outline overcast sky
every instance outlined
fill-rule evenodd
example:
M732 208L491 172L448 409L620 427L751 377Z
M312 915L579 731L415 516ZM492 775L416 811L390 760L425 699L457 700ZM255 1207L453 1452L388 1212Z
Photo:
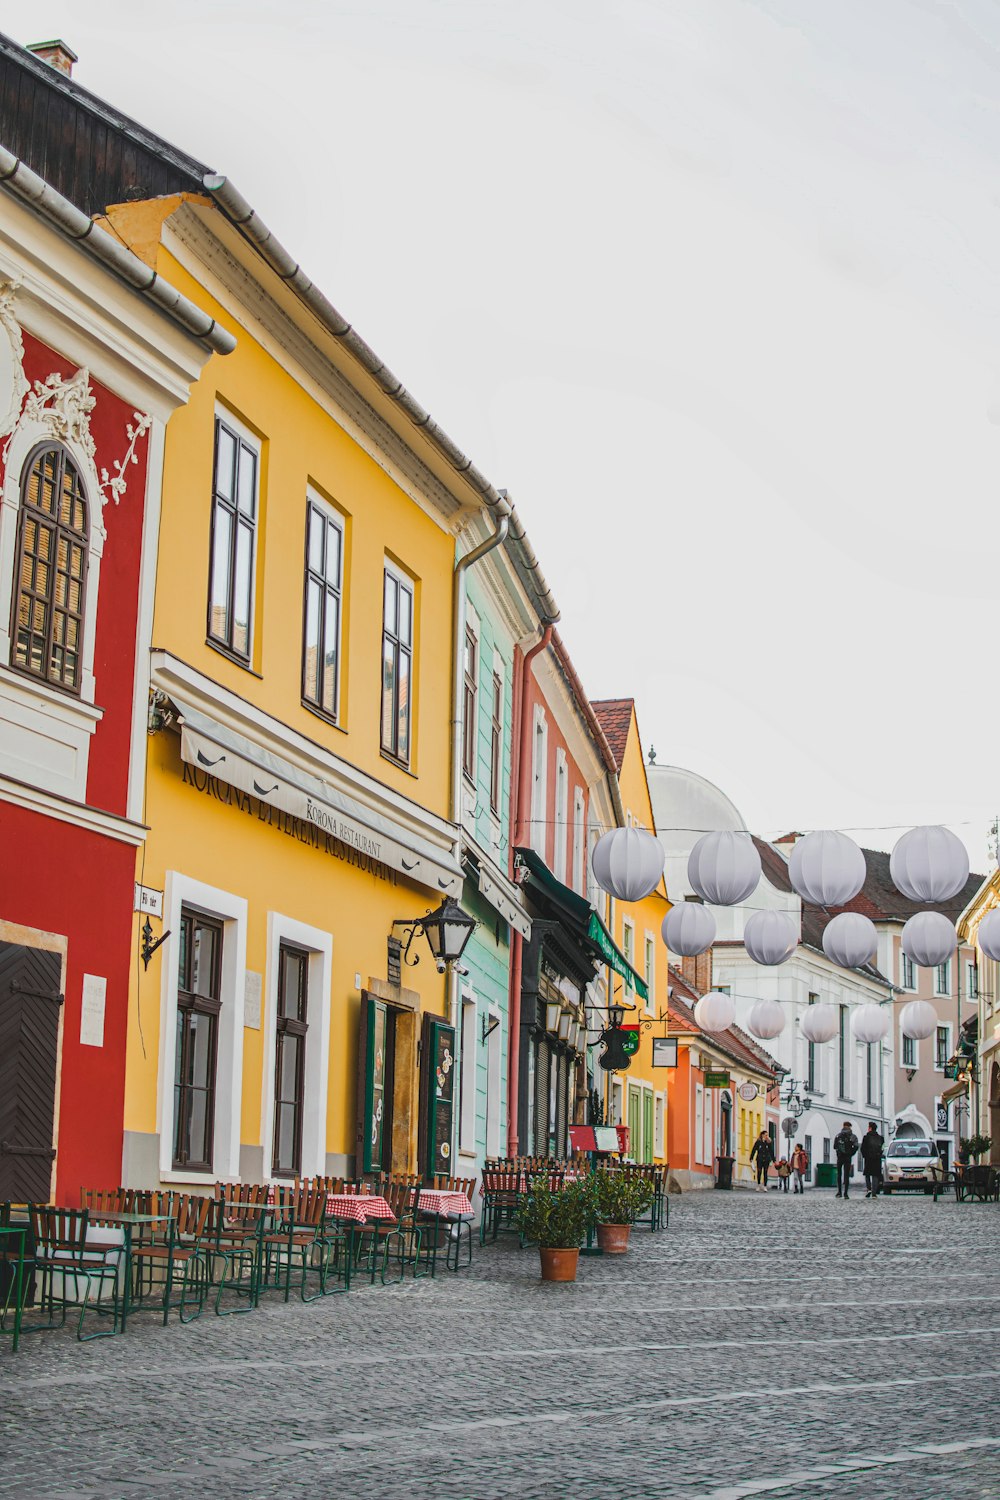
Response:
M901 824L944 820L967 838L975 869L986 869L986 827L1000 808L996 655L1000 446L1000 10L993 0L510 0L271 0L174 0L160 11L106 0L7 0L1 25L21 43L62 35L80 56L75 78L232 179L333 301L487 475L514 497L563 611L562 632L591 696L635 696L645 745L721 784L754 829L864 828L865 843L890 848Z

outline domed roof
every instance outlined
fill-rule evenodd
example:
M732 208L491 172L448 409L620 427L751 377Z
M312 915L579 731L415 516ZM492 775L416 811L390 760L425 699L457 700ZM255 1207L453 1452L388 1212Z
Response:
M705 831L746 831L746 823L736 806L718 787L703 777L685 768L652 764L647 766L647 777L657 832L666 854L667 893L675 901L692 892L687 877L687 859L693 845Z

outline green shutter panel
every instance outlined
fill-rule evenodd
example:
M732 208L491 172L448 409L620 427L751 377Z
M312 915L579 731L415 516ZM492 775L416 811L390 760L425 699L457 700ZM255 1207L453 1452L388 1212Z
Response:
M653 1163L653 1136L654 1132L653 1121L653 1095L651 1091L643 1090L643 1112L644 1130L643 1151L642 1160L646 1163Z
M363 991L359 1043L359 1084L356 1171L368 1173L382 1168L385 1108L387 1010L385 1004Z
M421 1134L420 1164L425 1178L432 1179L437 1174L452 1174L454 1169L452 1155L455 1076L455 1060L454 1027L425 1013L423 1021L422 1056L422 1090L424 1107Z

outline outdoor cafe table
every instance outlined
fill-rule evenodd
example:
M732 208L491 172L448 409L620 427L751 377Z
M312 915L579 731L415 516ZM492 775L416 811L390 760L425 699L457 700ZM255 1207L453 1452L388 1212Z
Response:
M9 1225L0 1225L0 1264L5 1265L10 1276L13 1290L13 1330L12 1353L18 1350L22 1318L24 1294L24 1271L25 1247L28 1230L28 1224ZM11 1292L9 1286L4 1296L4 1304L0 1312L5 1311ZM12 1242L18 1236L19 1243L11 1247L4 1243L8 1236Z
M456 1216L464 1214L472 1215L474 1211L473 1206L467 1195L459 1191L414 1189L413 1197L419 1191L418 1211L441 1216Z
M130 1300L132 1265L132 1237L134 1229L147 1225L173 1225L174 1215L169 1213L151 1214L108 1211L101 1210L88 1220L88 1228L111 1227L119 1227L123 1230L124 1272L124 1286L121 1299L120 1333L125 1331ZM108 1249L108 1254L115 1254L117 1249Z

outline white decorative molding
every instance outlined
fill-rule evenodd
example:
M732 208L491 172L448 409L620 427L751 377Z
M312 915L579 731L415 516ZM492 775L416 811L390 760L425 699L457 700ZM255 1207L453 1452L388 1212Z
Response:
M18 287L17 280L0 281L0 436L7 435L16 424L29 386L23 367L24 348L21 327L14 313L14 302Z

